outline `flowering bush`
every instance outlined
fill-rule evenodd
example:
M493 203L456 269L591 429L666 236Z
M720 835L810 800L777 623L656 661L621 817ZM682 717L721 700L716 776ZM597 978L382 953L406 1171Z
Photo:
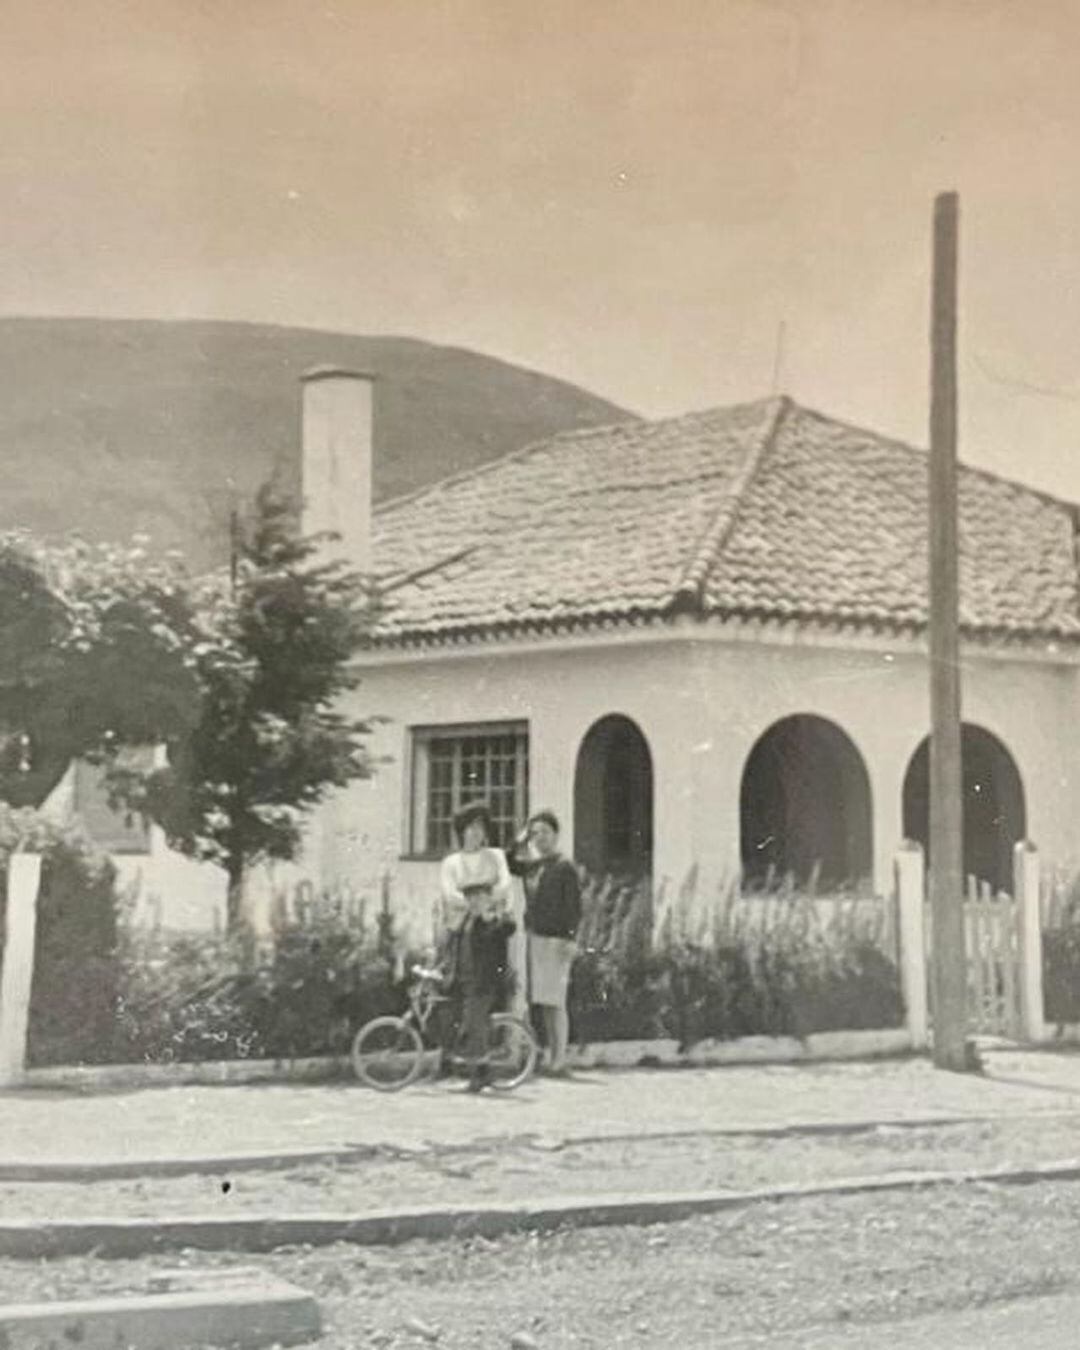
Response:
M57 933L37 1009L32 1043L34 1063L199 1061L254 1058L284 1059L344 1053L355 1030L372 1016L404 1011L406 989L400 978L407 957L389 916L324 895L290 918L279 918L273 940L252 954L241 938L213 933L178 937L117 926L111 949L99 937L96 957ZM578 1042L672 1038L686 1048L702 1040L757 1035L805 1036L817 1031L897 1026L903 1017L898 975L871 905L843 902L825 919L814 902L796 895L745 898L729 887L710 906L692 881L670 902L645 887L589 882L570 994L572 1036ZM108 875L89 869L78 884L103 911L108 894L123 909ZM61 868L52 881L55 896L78 891ZM0 812L0 851L5 817Z
M118 1006L109 1053L115 1062L178 1062L255 1058L287 1059L347 1052L354 1031L372 1016L404 1011L405 993L400 977L406 956L388 920L369 924L363 912L325 895L296 918L280 921L274 939L251 958L241 938L222 935L169 936L131 931L121 939Z
M118 744L147 744L181 734L193 725L198 693L185 655L197 641L204 611L198 599L199 584L188 578L177 558L153 559L139 538L125 546L91 544L80 540L49 546L24 533L0 534L0 616L8 640L0 664L0 724L27 750L10 763L0 756L0 791L5 801L39 803L70 760Z
M904 1020L899 974L887 950L881 907L851 898L834 901L832 917L824 919L814 901L795 892L743 898L738 884L726 885L710 904L693 875L670 904L654 898L646 887L621 887L593 882L586 886L581 956L575 967L571 988L572 1035L577 1042L670 1037L687 1047L705 1038L726 1039L749 1035L808 1035L819 1031L897 1026ZM654 922L654 908L664 910L658 929Z

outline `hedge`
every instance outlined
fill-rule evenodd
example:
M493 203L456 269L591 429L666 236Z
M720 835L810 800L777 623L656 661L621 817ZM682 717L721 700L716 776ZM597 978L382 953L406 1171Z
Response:
M354 1030L370 1017L403 1010L407 1000L401 969L410 960L387 915L370 922L365 911L325 895L299 918L279 923L273 943L253 954L221 934L172 937L131 927L110 868L93 865L77 849L68 857L62 848L47 865L32 1011L31 1064L166 1062L318 1056L346 1051ZM674 1038L686 1047L704 1038L729 1039L747 1035L802 1036L827 1030L895 1027L904 1021L898 972L873 931L851 916L823 926L806 896L773 897L750 925L722 895L708 905L697 895L685 895L655 923L655 898L647 888L593 883L586 888L584 921L570 991L571 1036L578 1042Z

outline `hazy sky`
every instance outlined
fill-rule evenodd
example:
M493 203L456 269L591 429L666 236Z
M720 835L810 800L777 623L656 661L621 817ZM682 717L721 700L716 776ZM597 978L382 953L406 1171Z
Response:
M780 385L810 406L924 442L931 196L955 186L963 204L963 453L966 458L1080 498L1080 0L456 0L62 0L1 0L3 78L0 82L0 312L243 318L366 332L398 332L475 348L571 379L637 411L658 415L770 393L781 324L786 326Z

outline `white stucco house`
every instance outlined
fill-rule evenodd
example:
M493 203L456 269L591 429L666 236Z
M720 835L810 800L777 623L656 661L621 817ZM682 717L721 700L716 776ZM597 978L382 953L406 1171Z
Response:
M386 610L362 658L356 712L383 717L372 740L379 772L329 803L313 824L305 869L315 883L373 894L387 882L397 911L421 932L428 923L453 812L464 800L486 797L506 834L531 810L547 806L563 821L565 849L594 872L645 873L676 884L695 866L704 878L791 872L822 887L891 886L893 853L905 836L926 840L927 624L927 464L924 452L811 412L784 398L561 436L371 509L371 421L378 394L366 376L324 369L304 382L303 475L308 528L336 529L350 558L379 579ZM1080 809L1080 582L1077 507L974 469L961 470L966 869L996 887L1009 888L1012 844L1028 836L1055 862L1075 857ZM200 889L159 840L149 839L140 864L148 892L181 886L189 908L215 904L213 877Z
M449 819L462 800L485 796L506 833L532 809L551 807L563 822L565 848L594 872L646 872L676 885L695 865L704 878L741 872L751 883L775 870L831 889L849 884L891 889L893 856L902 839L927 836L927 460L924 452L776 399L558 437L378 508L353 544L382 583L387 609L365 655L357 710L385 716L373 749L386 759L377 776L342 795L320 822L317 860L323 879L368 887L389 874L396 903L421 922L430 914L437 860L449 845ZM966 869L996 888L1010 888L1013 844L1031 837L1051 861L1075 856L1080 806L1080 585L1077 507L967 467L961 473L961 511Z

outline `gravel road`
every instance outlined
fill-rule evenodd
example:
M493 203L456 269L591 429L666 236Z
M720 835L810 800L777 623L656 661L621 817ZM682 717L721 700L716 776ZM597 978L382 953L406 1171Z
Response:
M533 1350L606 1350L622 1346L711 1350L768 1345L775 1334L807 1327L863 1327L856 1345L890 1345L889 1322L942 1310L1080 1288L1080 1184L1038 1185L1020 1189L985 1186L761 1204L748 1210L659 1227L572 1231L546 1236L409 1245L399 1249L293 1249L260 1259L204 1254L113 1263L87 1258L49 1263L0 1263L0 1300L83 1296L90 1290L144 1287L152 1271L181 1264L213 1269L257 1265L315 1292L324 1309L329 1330L320 1350L413 1350L434 1344L446 1350Z
M181 1214L255 1214L324 1211L360 1213L395 1207L523 1201L540 1197L601 1195L628 1191L666 1193L699 1190L737 1190L904 1170L952 1170L1028 1164L1080 1157L1080 1118L1076 1114L926 1128L884 1127L857 1135L785 1137L705 1135L574 1144L553 1148L520 1140L370 1159L346 1166L306 1166L287 1171L87 1183L38 1183L0 1186L0 1215L8 1218L159 1217Z

